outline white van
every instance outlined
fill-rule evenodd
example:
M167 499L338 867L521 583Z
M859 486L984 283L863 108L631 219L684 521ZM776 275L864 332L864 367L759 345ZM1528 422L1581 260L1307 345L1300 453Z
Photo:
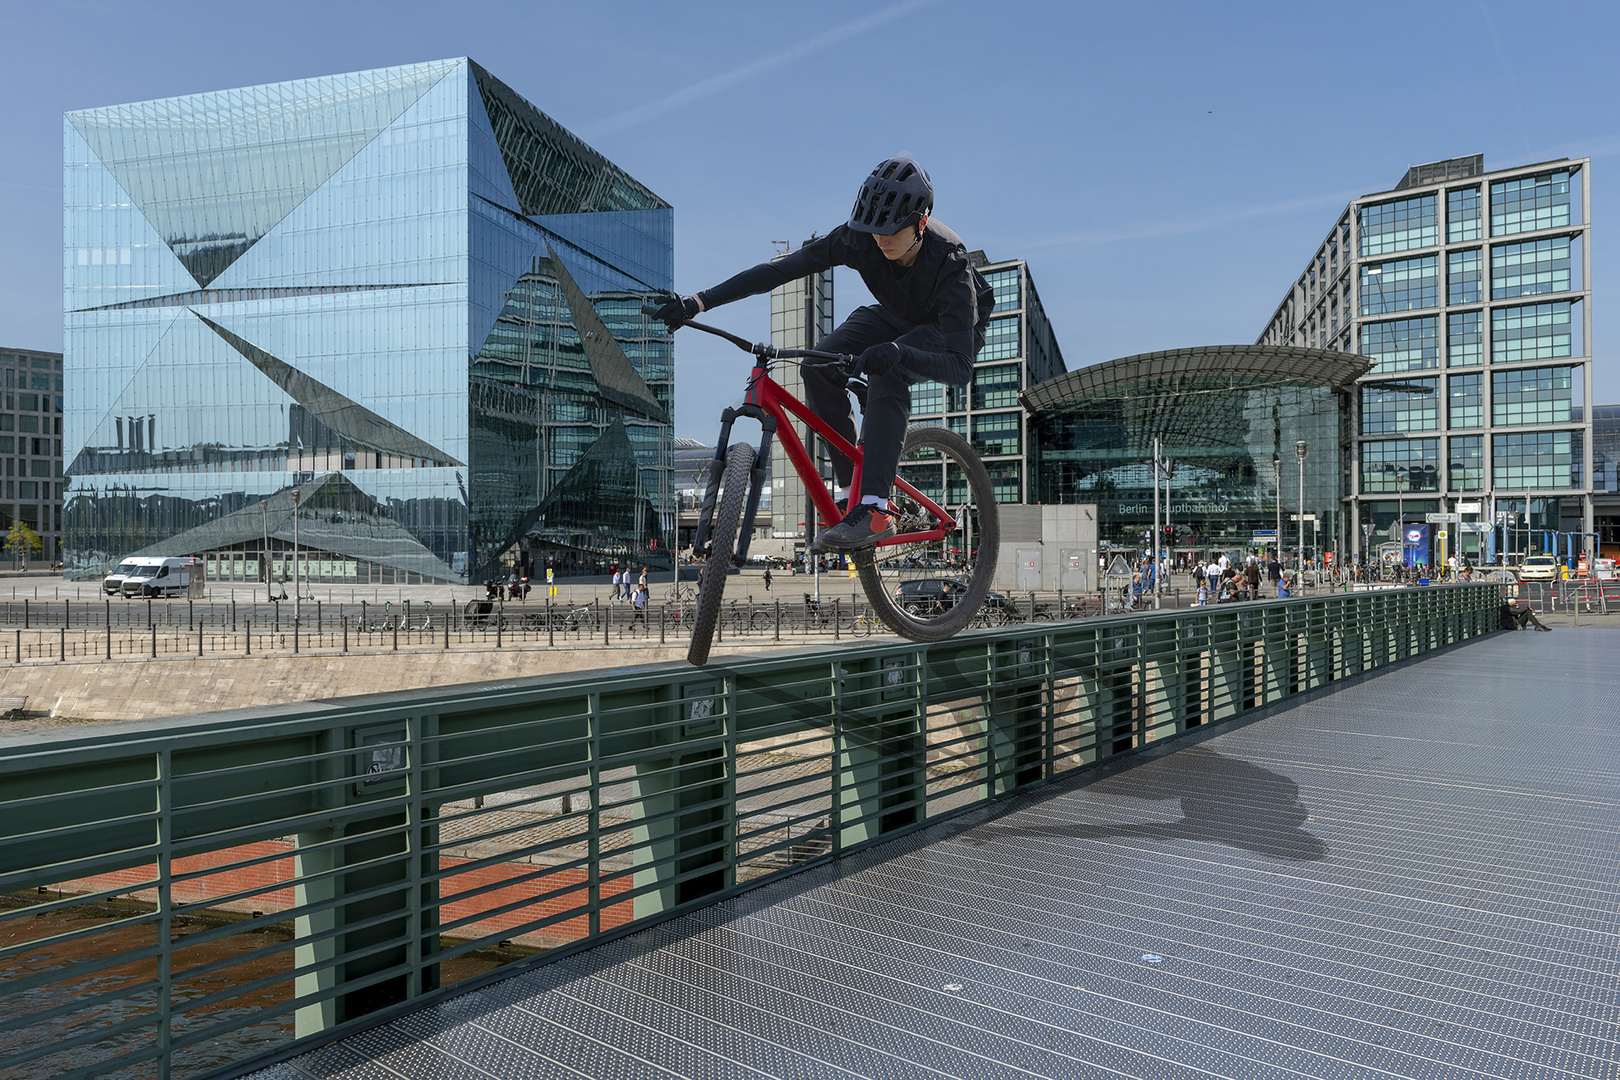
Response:
M128 560L137 565L124 576L120 584L120 593L126 597L184 596L189 592L194 577L201 580L201 559L168 557L164 558L143 558Z
M104 578L102 587L105 594L113 596L121 595L121 585L126 578L137 575L145 575L162 563L162 558L127 558Z

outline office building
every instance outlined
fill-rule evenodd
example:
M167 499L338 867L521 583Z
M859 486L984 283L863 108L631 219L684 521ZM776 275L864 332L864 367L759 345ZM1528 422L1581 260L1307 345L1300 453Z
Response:
M61 559L63 488L62 428L64 391L63 354L0 346L0 379L3 383L3 406L0 410L0 455L5 458L3 498L0 502L0 535L5 534L18 519L41 537L39 553L27 553L28 561L51 563ZM6 565L21 562L23 552L11 552Z
M201 555L216 581L285 574L296 522L305 579L359 582L468 581L517 556L584 573L611 562L665 562L674 519L670 469L672 370L668 331L639 312L645 297L672 284L672 210L667 203L470 60L462 58L75 112L65 116L65 375L73 391L64 414L68 572L89 577L127 554Z
M1181 562L1259 548L1275 551L1279 533L1284 555L1314 558L1329 549L1338 530L1341 493L1337 451L1352 412L1353 387L1370 366L1364 358L1336 351L1284 346L1238 346L1175 349L1123 358L1066 373L1026 390L1020 399L1029 411L1033 495L1041 504L1096 505L1097 537L1102 549L1145 554L1156 523L1163 537L1160 547ZM1154 441L1158 437L1161 463L1160 513L1155 517Z
M929 381L913 387L911 424L944 426L968 439L988 469L998 503L1037 502L1030 492L1030 459L1031 441L1019 399L1020 392L1065 372L1063 358L1025 260L990 261L982 251L971 251L968 256L993 288L995 301L984 344L978 354L972 383L964 387L948 387ZM919 462L902 462L900 474L923 490L947 491L961 484L937 475L946 466Z
M1338 217L1272 315L1258 343L1329 348L1366 355L1374 364L1357 387L1354 418L1340 448L1345 507L1342 543L1359 553L1386 543L1398 515L1415 526L1441 514L1434 533L1448 532L1449 548L1478 561L1521 552L1528 536L1536 551L1594 533L1591 402L1590 161L1564 159L1487 172L1482 154L1412 167L1395 188L1354 199ZM1529 529L1521 518L1529 502Z

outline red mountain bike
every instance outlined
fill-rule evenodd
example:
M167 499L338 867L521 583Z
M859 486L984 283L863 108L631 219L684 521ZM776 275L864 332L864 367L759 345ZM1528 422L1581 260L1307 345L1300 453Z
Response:
M893 632L920 643L944 640L968 626L989 592L999 544L999 526L994 492L986 469L964 437L941 427L913 427L908 430L890 503L898 534L851 555L860 584L878 618ZM709 467L694 543L694 554L707 559L699 592L688 659L694 665L706 664L729 570L745 563L773 442L776 438L808 491L820 523L836 523L841 517L826 481L821 478L790 414L855 463L851 492L860 491L862 446L851 445L769 375L773 361L793 359L851 371L854 356L752 343L715 327L689 321L683 325L724 338L757 358L746 382L743 405L723 410L715 457ZM733 424L740 416L760 422L759 446L730 442ZM952 588L930 588L910 583L944 578ZM852 378L851 386L860 398L865 384ZM648 304L642 311L653 315L658 309Z

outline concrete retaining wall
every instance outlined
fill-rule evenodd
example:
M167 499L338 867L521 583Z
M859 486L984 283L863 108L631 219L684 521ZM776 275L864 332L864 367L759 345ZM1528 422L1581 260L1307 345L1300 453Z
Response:
M83 663L29 663L0 669L0 697L27 697L26 711L79 720L134 720L260 705L292 703L389 691L469 683L563 672L685 660L685 645L677 647L610 647L481 651L425 650L358 654L306 654L290 656L181 658ZM14 733L52 723L48 720L0 721L0 733ZM755 648L727 649L724 653L759 651Z

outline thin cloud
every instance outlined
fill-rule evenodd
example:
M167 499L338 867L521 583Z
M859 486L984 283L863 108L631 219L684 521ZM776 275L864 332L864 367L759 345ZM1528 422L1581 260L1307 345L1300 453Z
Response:
M1094 247L1113 243L1166 237L1216 229L1233 223L1330 204L1341 207L1358 196L1361 192L1343 191L1251 206L1203 218L1189 220L1152 222L1114 230L1090 230L1037 240L1023 245L1026 249L1035 250Z
M689 86L663 98L639 105L582 129L581 135L588 139L623 130L677 110L693 102L716 95L777 68L782 64L809 56L841 42L935 4L939 0L902 0L893 5L835 28L791 48Z

